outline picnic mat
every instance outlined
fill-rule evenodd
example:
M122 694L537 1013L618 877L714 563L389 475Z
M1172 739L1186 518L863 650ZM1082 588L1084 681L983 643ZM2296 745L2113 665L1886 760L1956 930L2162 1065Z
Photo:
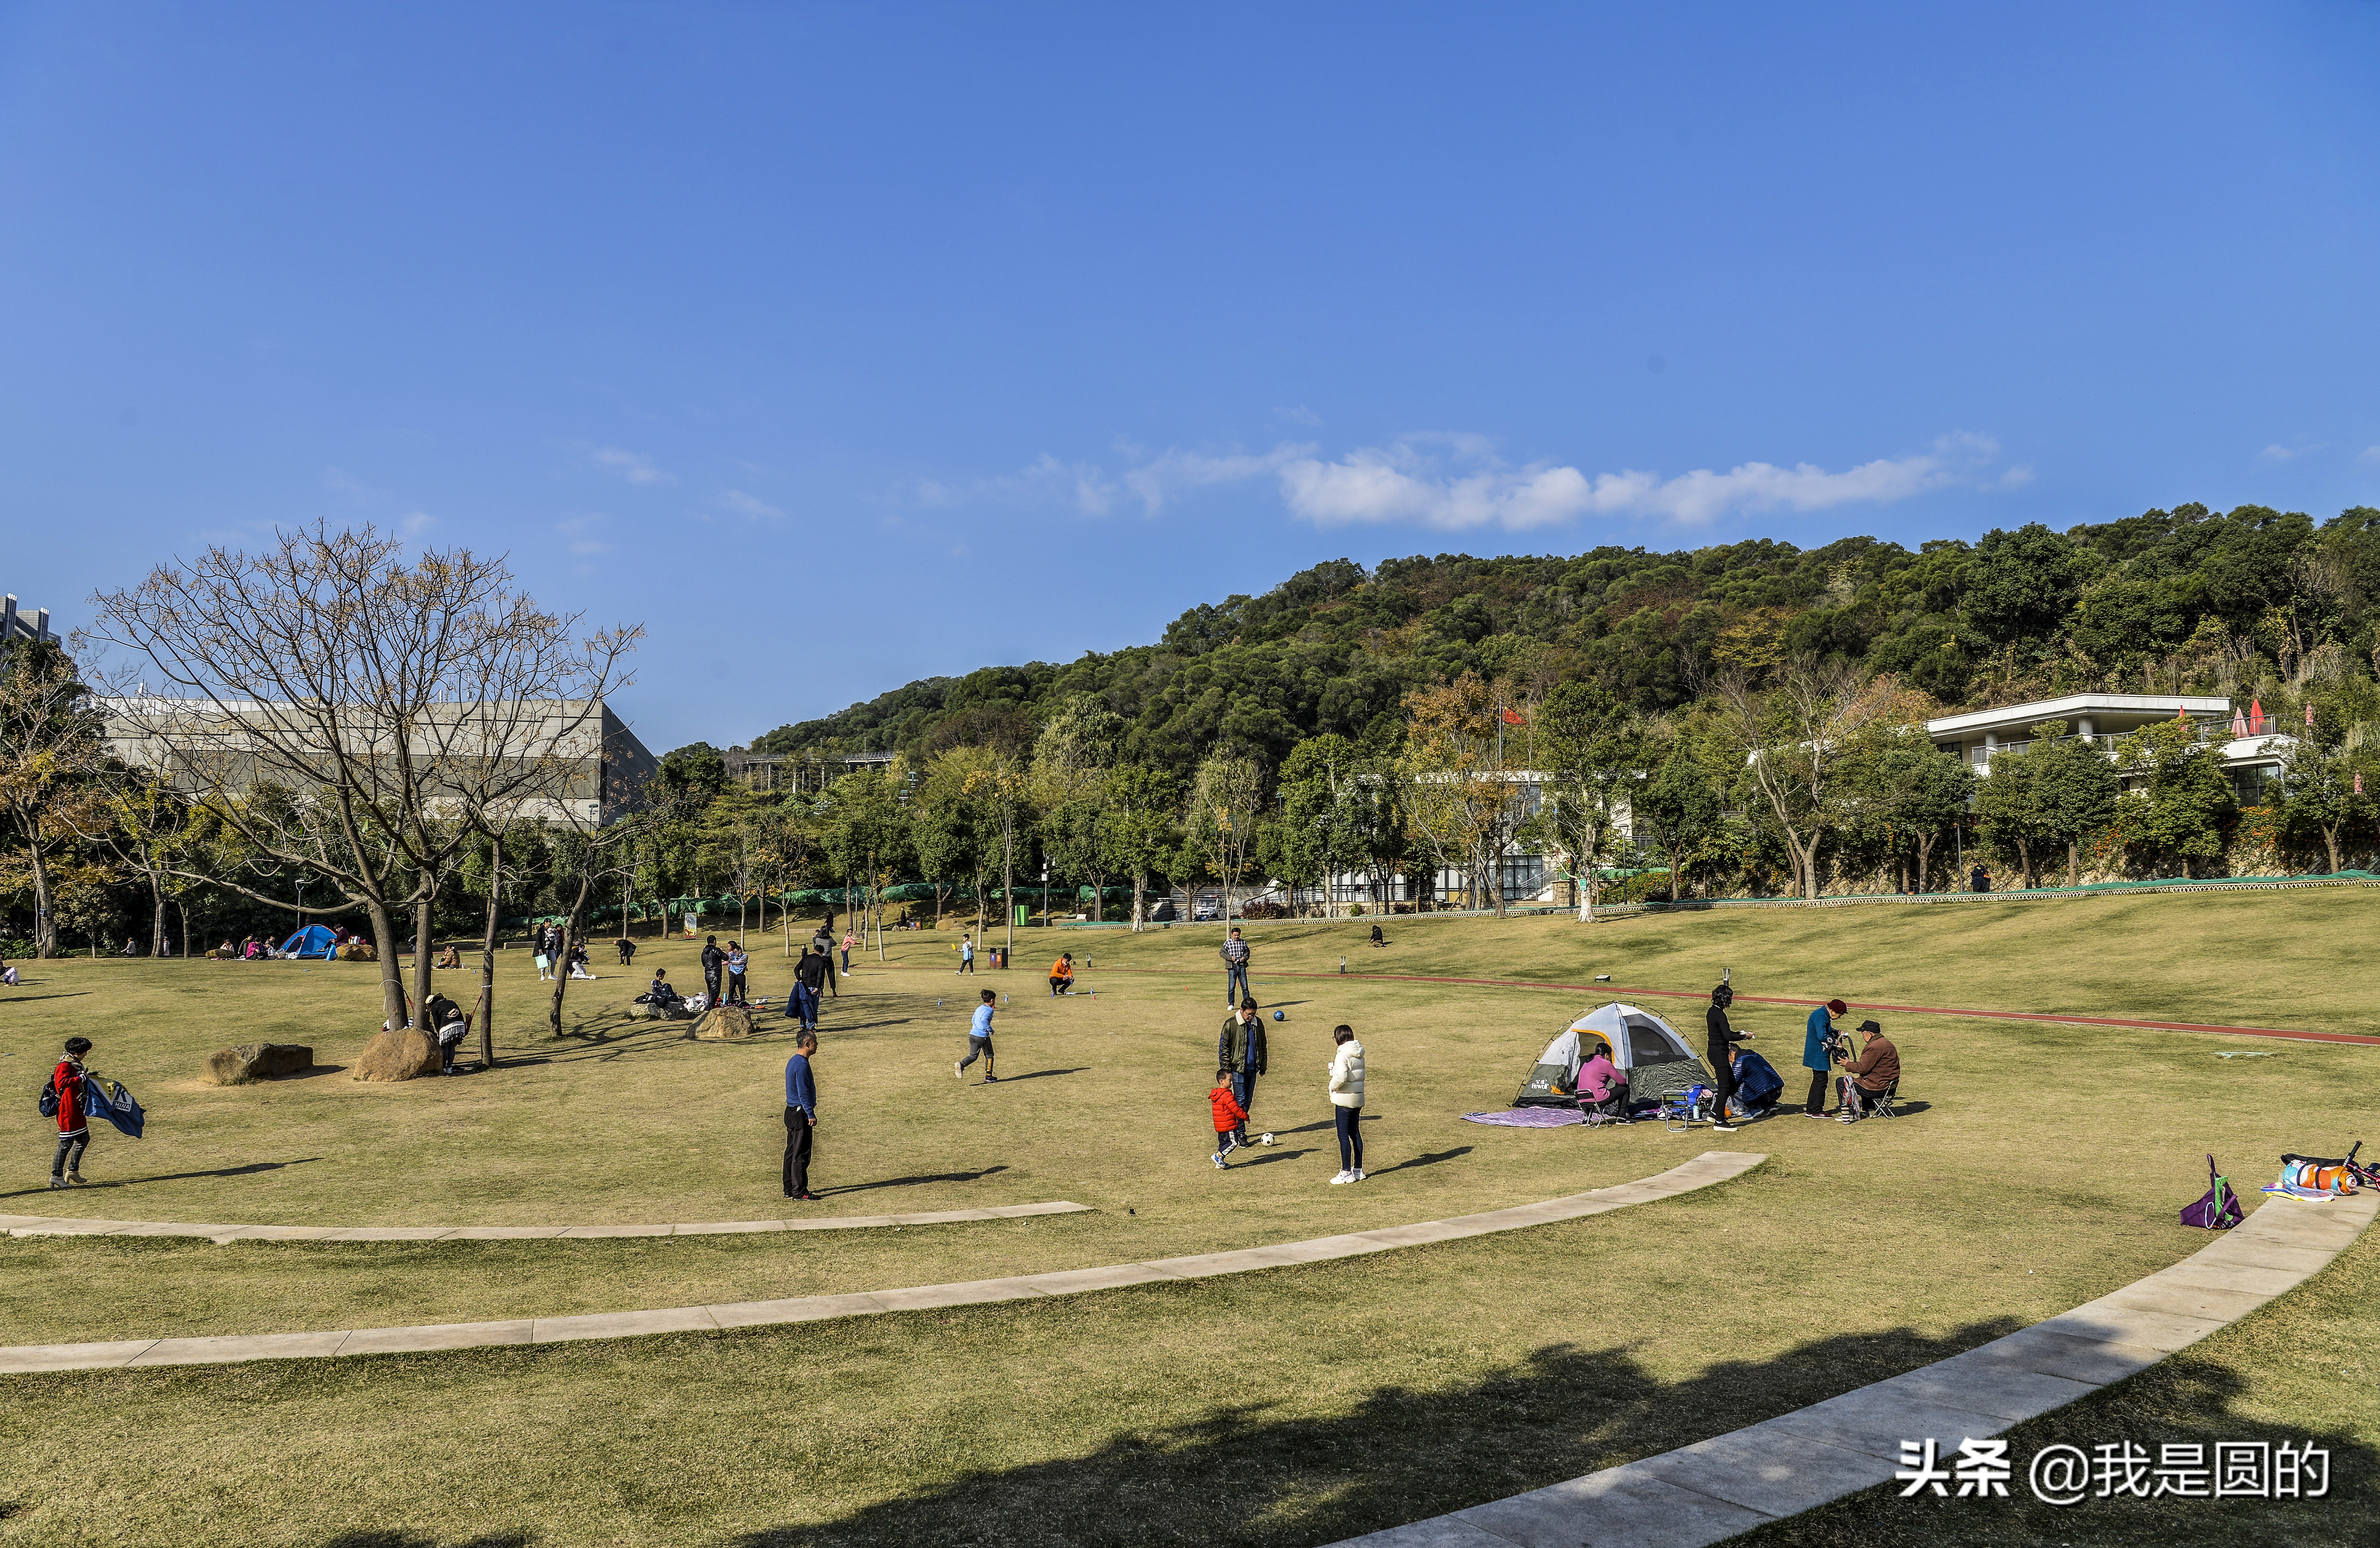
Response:
M1584 1122L1584 1115L1574 1108L1527 1107L1461 1115L1465 1121L1492 1126L1541 1128L1577 1125Z

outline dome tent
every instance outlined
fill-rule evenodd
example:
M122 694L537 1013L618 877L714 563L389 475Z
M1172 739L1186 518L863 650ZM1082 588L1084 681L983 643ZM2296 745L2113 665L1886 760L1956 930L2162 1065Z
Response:
M296 932L282 945L280 956L303 959L330 958L336 943L335 933L328 926L314 924Z
M1610 1003L1582 1015L1550 1042L1513 1100L1512 1106L1569 1106L1574 1103L1580 1067L1599 1051L1628 1079L1633 1100L1682 1091L1708 1078L1702 1065L1678 1033L1663 1018L1633 1006Z

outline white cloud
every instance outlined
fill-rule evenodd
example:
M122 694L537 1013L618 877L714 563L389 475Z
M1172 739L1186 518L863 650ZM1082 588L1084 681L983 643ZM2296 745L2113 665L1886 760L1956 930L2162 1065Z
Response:
M2285 462L2328 448L2329 443L2314 443L2289 446L2285 446L2278 444L2268 445L2259 455L2261 460Z
M388 492L374 489L335 465L325 469L322 481L325 489L362 501L379 501L394 498Z
M957 483L921 479L912 488L916 502L931 506L956 506L984 501L1027 506L1066 502L1087 516L1107 515L1119 490L1099 465L1087 462L1066 463L1045 452L1018 472Z
M1270 411L1276 419L1308 429L1318 429L1323 422L1319 415L1304 405L1289 407L1277 407Z
M776 519L784 517L783 511L741 490L727 489L715 495L712 503L731 512L755 519Z
M1196 488L1239 481L1276 472L1296 459L1310 457L1316 449L1312 445L1281 444L1265 454L1211 456L1172 449L1123 473L1122 482L1142 500L1147 514L1157 515L1171 496Z
M554 523L554 530L572 541L566 544L570 553L584 557L589 557L612 551L613 545L594 535L609 520L608 517L601 513L585 513L562 519Z
M396 530L404 539L412 540L419 537L437 525L437 518L423 511L415 511L399 518L395 524Z
M1300 457L1281 469L1282 494L1293 513L1321 525L1390 521L1455 530L1495 525L1516 530L1552 525L1591 515L1662 517L1688 525L1706 522L1728 511L1825 509L1847 504L1884 504L1965 480L1998 455L1997 444L1987 437L1961 433L1941 437L1928 453L1895 459L1878 459L1836 473L1805 462L1788 469L1761 461L1742 464L1723 473L1703 469L1668 478L1634 469L1589 476L1573 467L1539 462L1515 469L1501 464L1480 436L1439 434L1406 436L1388 447L1359 450L1330 463ZM1447 447L1442 458L1429 448Z
M2367 447L2361 455L2360 460L2380 462L2380 445L2374 445Z
M650 457L621 448L605 446L597 448L589 454L589 460L598 469L615 475L633 484L674 484L677 481L674 476L656 467Z

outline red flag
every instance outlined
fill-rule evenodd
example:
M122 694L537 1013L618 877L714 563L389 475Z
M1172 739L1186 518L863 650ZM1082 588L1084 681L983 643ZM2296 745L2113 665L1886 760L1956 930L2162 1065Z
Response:
M1524 717L1514 710L1508 707L1500 711L1501 719L1506 725L1520 725L1524 724Z
M2261 707L2260 698L2252 701L2250 722L2252 734L2262 735L2265 715Z

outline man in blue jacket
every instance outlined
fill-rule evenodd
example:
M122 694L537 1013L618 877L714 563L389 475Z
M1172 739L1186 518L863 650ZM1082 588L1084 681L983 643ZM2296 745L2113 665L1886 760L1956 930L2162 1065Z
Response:
M1831 1018L1848 1015L1847 1003L1834 998L1813 1010L1807 1020L1803 1065L1812 1072L1804 1113L1811 1117L1823 1117L1830 1073L1828 1040L1835 1033Z
M817 1048L816 1034L806 1030L795 1036L796 1052L785 1066L785 1122L787 1136L783 1163L783 1187L785 1198L814 1202L819 1197L808 1190L808 1176L818 1117L816 1087L811 1063Z

